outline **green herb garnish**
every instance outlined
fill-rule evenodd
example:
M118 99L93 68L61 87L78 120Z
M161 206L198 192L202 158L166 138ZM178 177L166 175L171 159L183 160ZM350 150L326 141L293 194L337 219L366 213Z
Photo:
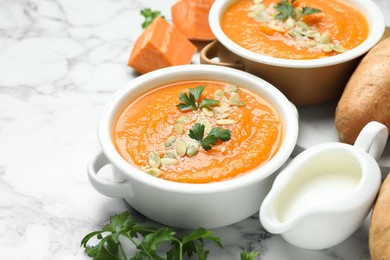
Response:
M289 18L290 17L298 21L299 20L304 16L316 13L321 12L321 10L314 8L307 7L307 6L300 9L294 7L293 4L296 0L291 0L291 2L288 0L282 0L277 4L276 8L278 12L276 16L275 15L275 19L281 20L285 20Z
M321 12L321 10L320 9L312 8L306 6L302 8L302 12L303 16L309 15L312 14Z
M179 100L183 103L179 103L177 106L181 111L196 110L206 107L212 106L218 104L218 101L213 99L202 99L201 103L199 104L201 97L201 95L205 87L206 86L197 86L199 87L189 89L189 93L180 93L179 96Z
M82 239L81 244L85 249L87 255L96 260L129 260L122 244L124 240L119 237L125 237L136 246L137 252L131 259L170 259L181 260L186 254L189 258L193 255L197 255L199 259L207 259L208 251L203 249L204 240L209 240L215 243L222 248L222 245L219 237L215 236L208 230L201 228L196 229L186 236L180 237L174 231L167 227L163 227L159 229L152 227L141 225L137 225L127 211L121 214L112 216L109 223L104 226L102 230L91 232ZM158 250L162 244L171 246L166 250L166 258L162 257ZM88 243L93 236L97 238L99 242L93 246L89 246Z
M259 255L259 252L258 251L254 251L248 252L247 250L243 250L241 253L240 258L242 260L252 260L256 259Z
M291 0L291 4L288 0L282 0L277 4L276 8L278 12L278 14L274 17L277 19L281 20L285 20L289 17L292 17L293 15L294 8L292 5L293 2L295 2L295 0Z
M142 28L144 29L148 27L153 21L153 20L159 16L161 16L161 12L159 11L153 11L149 8L146 8L142 10L141 9L140 13L143 17L144 15L145 20L142 24ZM163 18L165 17L163 16L162 16Z
M204 138L205 127L206 126L200 123L196 123L191 129L189 133L189 137L198 141L206 151L210 150L212 145L214 145L219 141L217 140L226 141L230 140L231 136L231 132L229 130L216 127L212 128L208 135Z

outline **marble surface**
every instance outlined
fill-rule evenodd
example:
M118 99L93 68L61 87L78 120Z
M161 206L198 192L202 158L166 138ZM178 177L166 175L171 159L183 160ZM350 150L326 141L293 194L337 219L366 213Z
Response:
M129 209L139 222L151 222L130 208L123 200L104 197L93 189L87 178L86 166L90 158L99 148L96 133L97 120L103 106L116 90L138 74L126 65L133 42L141 32L142 17L138 14L142 8L151 7L160 11L170 20L170 6L176 1L132 0L0 0L0 259L89 259L79 244L84 235L103 226L112 214ZM340 259L369 259L367 240L367 222L351 237L337 246L324 250L315 251L303 250L290 245L279 236L266 233L260 226L257 215L230 226L213 230L222 240L224 250L211 247L210 259L239 259L239 254L243 248L261 250L260 259L317 259L321 260ZM386 0L375 0L384 12L387 25L390 26L390 2ZM195 55L193 63L198 63Z

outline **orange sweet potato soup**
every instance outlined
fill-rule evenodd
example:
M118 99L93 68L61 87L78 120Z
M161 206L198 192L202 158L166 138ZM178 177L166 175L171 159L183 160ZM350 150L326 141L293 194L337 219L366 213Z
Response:
M233 41L244 48L254 52L278 58L295 59L314 59L336 55L356 47L368 37L369 29L368 24L363 14L352 5L341 0L238 0L229 6L221 18L221 27L225 34Z
M177 182L192 183L207 183L228 180L247 173L271 159L279 148L283 129L279 116L269 103L256 94L243 87L217 81L185 81L161 86L142 95L129 104L119 116L115 125L113 136L116 148L123 158L145 172L160 178Z

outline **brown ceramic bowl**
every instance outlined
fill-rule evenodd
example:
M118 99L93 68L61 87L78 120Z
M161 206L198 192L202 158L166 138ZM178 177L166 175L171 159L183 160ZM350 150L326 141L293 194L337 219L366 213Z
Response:
M292 102L298 106L317 104L338 99L341 95L346 83L356 67L361 57L381 39L385 28L385 24L383 14L373 1L361 0L345 0L356 7L363 13L367 20L369 25L369 36L363 43L353 49L341 54L335 56L317 59L305 60L297 60L276 58L252 52L240 46L228 38L221 29L220 20L226 8L231 4L238 0L216 0L211 9L209 15L209 20L210 26L217 40L209 44L201 51L200 58L201 63L219 65L231 67L243 70L260 77L267 81L276 87ZM219 61L212 59L218 57Z

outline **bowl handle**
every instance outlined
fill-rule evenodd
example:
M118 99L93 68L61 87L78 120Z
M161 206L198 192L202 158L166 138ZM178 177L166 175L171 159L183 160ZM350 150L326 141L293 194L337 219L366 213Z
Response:
M214 40L207 45L201 50L200 55L200 63L203 64L216 65L228 67L237 69L244 70L244 65L240 62L234 62L236 63L230 62L224 62L213 60L213 58L224 58L219 56L223 55L220 50L222 49L221 44L217 41L219 40Z
M94 155L90 161L87 168L89 180L93 187L100 193L106 196L116 198L126 198L132 196L132 188L129 182L125 180L116 181L116 180L109 181L103 179L98 176L99 171L105 166L110 164L110 163L106 156L100 151Z
M388 130L386 126L376 121L372 121L365 125L359 134L354 144L354 146L361 148L371 155L375 160L379 160L385 148L388 136Z

